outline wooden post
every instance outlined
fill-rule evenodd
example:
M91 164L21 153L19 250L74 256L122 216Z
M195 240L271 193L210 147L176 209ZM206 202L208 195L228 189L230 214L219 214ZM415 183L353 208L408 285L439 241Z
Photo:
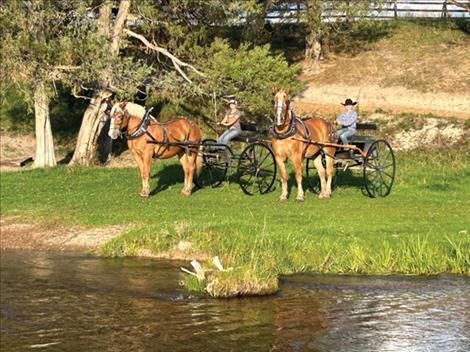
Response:
M447 18L447 0L445 0L443 3L443 7L441 15L441 17L446 18Z
M394 3L394 16L396 20L398 17L397 4L397 0L395 0Z

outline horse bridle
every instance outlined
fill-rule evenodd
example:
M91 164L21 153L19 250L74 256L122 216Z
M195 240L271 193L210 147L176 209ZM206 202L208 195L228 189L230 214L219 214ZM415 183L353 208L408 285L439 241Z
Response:
M277 112L278 112L280 111L283 118L282 124L283 123L285 122L285 117L289 109L290 104L290 100L287 98L287 94L286 96L286 100L285 98L284 103L281 108L279 105L279 100L274 100L274 104ZM275 123L273 123L277 126L278 125L277 122L279 122L275 120ZM277 115L276 118L277 120Z
M127 124L129 121L130 116L127 110L124 109L127 103L121 107L120 105L119 107L120 111L116 111L114 112L114 116L110 116L111 119L114 119L114 125L119 127L114 127L118 129L120 138L123 138L123 136L127 135L128 131L127 130L123 132L121 126L121 125L127 118ZM117 120L116 115L119 114L119 123Z

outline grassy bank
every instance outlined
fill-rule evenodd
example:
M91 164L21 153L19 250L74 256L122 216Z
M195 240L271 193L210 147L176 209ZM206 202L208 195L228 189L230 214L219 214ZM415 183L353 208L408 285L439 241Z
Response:
M187 279L188 290L207 289L214 296L269 293L277 290L277 275L306 271L329 273L390 274L434 274L443 273L470 274L470 225L468 218L470 207L470 154L467 150L448 150L437 153L415 152L397 154L397 178L391 195L384 199L369 199L361 193L361 178L352 174L340 175L333 199L321 201L309 192L305 203L299 204L294 201L295 193L286 204L278 204L279 188L267 195L250 197L243 194L236 183L226 184L220 188L198 190L189 198L181 198L182 174L180 167L173 161L154 163L152 186L155 192L149 199L139 199L140 180L136 169L74 168L63 167L1 174L1 217L15 215L26 220L39 221L46 225L66 224L92 227L111 224L135 224L134 228L106 244L100 251L101 255L114 256L183 252L187 258L209 258L218 254L224 267L232 267L230 271L210 271L210 264L206 264L208 271L205 282L198 282L192 276Z

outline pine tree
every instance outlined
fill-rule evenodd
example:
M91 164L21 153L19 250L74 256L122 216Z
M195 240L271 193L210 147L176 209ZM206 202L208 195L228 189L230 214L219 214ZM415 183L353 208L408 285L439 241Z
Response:
M53 93L54 81L70 81L70 76L77 70L80 57L76 55L76 48L83 32L88 30L88 24L85 17L87 1L58 0L56 1L11 1L3 2L0 6L0 21L2 30L0 40L0 45L2 49L2 73L1 77L2 89L8 89L13 83L20 90L31 108L35 110L36 155L34 161L34 167L52 166L56 165L53 139L49 115L49 103Z

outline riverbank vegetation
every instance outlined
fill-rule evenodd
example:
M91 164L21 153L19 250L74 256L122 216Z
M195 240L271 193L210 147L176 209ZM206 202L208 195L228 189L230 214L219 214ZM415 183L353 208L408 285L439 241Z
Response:
M2 174L1 217L17 216L26 221L38 221L45 224L78 225L90 227L105 225L132 225L132 229L113 239L100 249L99 254L106 256L126 256L147 255L171 257L177 251L180 258L207 260L218 254L227 271L211 270L211 264L203 264L208 269L207 282L195 282L191 275L187 280L188 289L206 290L214 296L231 296L245 294L264 294L276 291L279 275L309 271L325 273L384 274L437 274L441 273L470 274L470 230L467 217L470 206L470 147L466 146L429 152L423 150L397 154L397 178L391 195L384 199L369 199L361 193L361 176L348 173L340 174L332 200L320 200L308 192L305 203L300 204L291 199L285 204L277 203L279 188L264 196L245 196L236 183L228 183L216 189L200 189L187 198L179 196L183 174L176 161L158 162L153 166L152 195L147 199L138 198L140 183L136 168L115 169L62 167Z

